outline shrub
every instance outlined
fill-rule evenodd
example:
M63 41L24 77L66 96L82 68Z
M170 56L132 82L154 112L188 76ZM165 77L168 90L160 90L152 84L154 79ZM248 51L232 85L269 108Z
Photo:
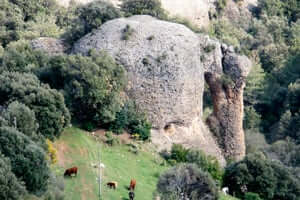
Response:
M241 198L245 195L246 192L253 192L258 194L262 198L266 200L277 199L288 199L295 200L299 197L300 193L300 184L298 180L294 179L290 171L279 163L265 159L262 155L256 154L250 154L245 157L245 159L237 163L231 165L227 167L225 172L224 179L224 185L229 187L229 191Z
M11 160L12 171L16 176L18 178L25 182L26 189L31 193L38 195L43 194L47 189L48 181L50 170L47 163L46 158L45 152L38 146L30 140L30 138L12 128L6 127L0 127L0 150L3 154L3 155Z
M34 51L29 43L29 42L21 40L22 41L14 42L10 43L5 49L2 59L2 64L0 61L0 72L8 71L13 72L31 72L41 67L46 63L47 63L48 57L46 54L39 51Z
M23 183L18 180L11 170L12 169L10 161L6 158L0 153L0 199L6 200L4 199L15 200L19 200L26 192L25 188L23 185Z
M114 136L112 132L109 131L105 133L106 141L105 141L108 145L113 146L118 145L116 144L120 144L120 142L118 138Z
M68 42L72 44L73 43L88 33L95 29L97 29L104 23L115 18L120 18L121 14L118 9L114 7L114 5L109 2L101 0L97 0L85 5L78 7L75 12L75 15L78 16L73 22L70 30L66 33L65 37L67 38Z
M171 150L170 159L172 159L179 163L180 162L185 162L187 161L187 157L189 150L185 148L180 144L173 144Z
M217 183L218 185L222 185L222 182L224 171L216 158L209 155L205 155L205 154L203 151L199 150L189 150L186 157L188 163L191 163L195 164L204 171L209 173L212 177Z
M119 111L116 115L116 120L110 123L109 125L109 129L118 134L122 134L124 130L126 130L133 135L133 134L137 134L139 137L139 139L146 140L150 138L151 125L147 120L145 114L139 111L135 103L131 101L127 101L124 105L120 112Z
M125 40L129 40L129 37L133 34L134 30L130 27L131 26L127 24L126 26L122 31L122 38L120 39Z
M122 0L121 9L125 14L126 16L135 15L150 15L157 18L162 19L166 19L167 15L165 11L162 7L160 0Z
M157 191L160 195L162 200L190 199L191 200L202 200L206 199L217 200L218 198L218 189L215 184L210 175L204 172L200 169L195 166L197 165L187 164L183 164L172 168L160 176L157 186Z
M24 134L28 136L32 139L36 139L37 135L38 126L38 122L36 121L35 114L32 110L25 105L17 101L13 101L15 102L10 103L2 116L8 121L8 125L12 127L16 126L16 129Z
M57 151L54 146L52 142L48 139L46 139L47 148L48 152L47 153L47 157L51 164L56 164L58 160L57 155Z
M254 106L245 106L244 112L245 114L244 113L243 125L244 129L251 129L258 128L261 120L260 121L260 116L253 107Z
M7 104L12 101L17 101L24 104L32 110L39 121L38 133L39 132L46 137L52 139L59 136L65 127L69 124L70 118L69 112L65 105L63 96L57 91L49 88L49 86L40 83L36 76L29 74L23 73L3 72L0 76L0 104Z
M89 57L80 55L66 56L56 56L51 59L47 67L44 68L39 71L39 76L41 80L49 84L54 88L61 90L63 89L67 105L75 118L84 122L90 122L96 125L105 124L115 120L116 114L121 108L122 99L121 99L120 94L125 85L125 71L123 67L115 63L114 59L104 52L91 51Z
M247 192L245 195L245 200L261 200L261 199L258 194L250 192Z

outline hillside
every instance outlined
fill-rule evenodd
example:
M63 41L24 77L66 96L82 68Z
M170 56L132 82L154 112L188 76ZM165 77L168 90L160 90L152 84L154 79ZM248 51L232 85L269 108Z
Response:
M128 196L128 191L126 188L133 177L137 180L136 199L151 200L152 198L152 194L155 190L158 179L160 173L166 170L169 166L163 166L159 165L164 161L156 154L154 154L152 148L146 144L139 152L137 155L129 151L130 147L127 145L123 145L111 147L100 142L101 156L101 163L104 163L105 167L103 171L102 191L103 199L126 199ZM98 149L99 145L93 136L87 135L88 133L76 128L70 128L65 131L60 139L56 141L55 145L58 151L58 164L54 168L57 175L63 175L65 169L76 165L79 168L78 177L69 178L65 178L65 200L72 200L97 199L98 191L98 185L96 181L97 173L97 169L93 168L92 164L96 163L98 158ZM107 188L105 185L109 181L118 181L118 187L115 191Z
M157 154L151 146L147 144L143 144L138 154L135 154L130 151L130 146L123 144L111 147L104 143L103 142L99 143L96 141L97 135L93 136L87 132L77 128L67 128L60 139L55 142L55 145L58 151L58 163L51 169L59 176L63 176L64 170L69 167L76 166L79 168L78 177L64 178L65 190L65 200L76 200L97 199L99 192L96 180L98 173L96 168L92 167L92 164L96 163L98 159L98 150L99 144L101 151L101 162L106 166L103 170L102 195L102 199L115 200L124 200L128 198L128 192L127 188L131 179L134 178L137 180L136 199L149 200L153 200L153 192L155 191L157 182L160 174L169 168L170 166L166 164L162 165L164 162L161 157ZM118 188L114 190L107 188L105 184L109 181L118 181ZM220 200L238 200L230 196L221 195ZM100 141L104 139L104 135L100 136ZM130 143L133 141L127 141Z

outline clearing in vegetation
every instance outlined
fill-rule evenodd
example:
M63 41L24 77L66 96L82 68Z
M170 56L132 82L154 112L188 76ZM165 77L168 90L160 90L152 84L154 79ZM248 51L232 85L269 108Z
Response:
M152 200L158 179L160 174L169 167L165 165L160 165L165 162L154 151L148 144L142 145L142 147L137 154L130 152L130 146L123 144L111 147L101 142L100 144L101 154L101 162L106 166L102 171L102 200L123 200L128 199L128 187L131 179L137 179L137 184L135 191L136 199ZM96 200L98 196L97 169L92 166L92 164L97 164L99 143L96 141L95 137L88 134L88 133L76 128L68 128L55 143L55 145L58 151L58 163L53 168L53 169L57 175L63 176L65 169L75 166L78 166L78 173L77 177L65 177L65 200ZM106 183L110 181L118 181L118 188L115 190L107 188Z

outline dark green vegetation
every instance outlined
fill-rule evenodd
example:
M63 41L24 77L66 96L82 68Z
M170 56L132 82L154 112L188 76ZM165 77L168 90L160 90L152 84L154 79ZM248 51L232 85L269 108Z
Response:
M10 160L6 158L1 154L0 155L0 198L3 199L7 199L16 200L20 199L20 198L25 192L26 191L22 183L18 181L17 177L15 175L12 171Z
M203 171L209 173L210 175L219 186L222 184L223 173L224 173L217 159L216 158L211 156L205 155L205 153L200 150L196 150L184 148L183 146L178 144L173 144L172 148L170 153L166 152L162 152L161 154L171 165L175 165L179 163L187 163L194 164Z
M191 164L183 164L172 168L160 176L157 186L158 193L161 195L161 200L174 200L181 199L200 200L205 199L218 200L218 190L215 184L210 175L204 172L199 168L195 165Z
M125 14L125 16L138 15L148 15L161 19L166 19L167 17L167 15L165 11L162 7L161 2L158 0L122 0L121 9Z
M230 165L226 169L224 179L224 185L229 185L229 191L234 191L235 195L241 198L245 195L245 191L249 191L257 193L257 195L246 194L247 198L259 195L263 199L289 199L294 200L299 199L300 195L300 183L299 179L295 178L288 168L286 168L279 163L275 161L271 161L266 159L261 155L255 154L249 154L243 161Z

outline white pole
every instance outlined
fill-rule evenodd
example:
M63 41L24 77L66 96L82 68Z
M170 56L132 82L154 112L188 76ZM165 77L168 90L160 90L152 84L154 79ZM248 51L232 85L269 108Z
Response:
M99 175L98 179L99 183L99 200L101 200L101 166L100 151L101 150L100 147L101 149L100 142L101 141L97 141L99 142L98 153L98 161Z

